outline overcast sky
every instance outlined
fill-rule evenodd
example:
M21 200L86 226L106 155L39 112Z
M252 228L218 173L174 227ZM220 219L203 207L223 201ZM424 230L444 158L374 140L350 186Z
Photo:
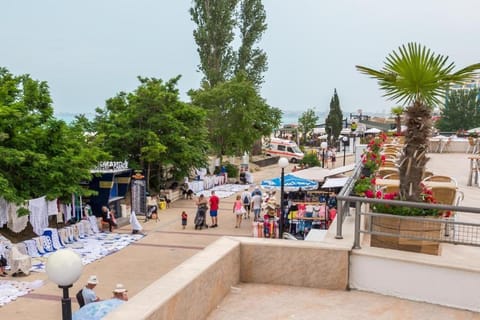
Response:
M320 112L326 112L335 87L339 96L343 112L388 112L396 103L383 99L375 81L357 72L355 68L357 64L381 69L385 56L402 44L413 41L422 43L437 53L449 56L458 68L480 61L480 42L478 38L480 27L480 0L406 0L398 1L376 0L265 0L268 28L260 44L267 54L269 66L261 93L268 103L285 111L304 112L308 107ZM0 2L0 64L16 75L27 73L37 80L48 81L56 113L92 113L96 107L103 107L105 100L122 91L132 92L138 85L137 76L154 77L167 80L178 75L182 76L179 84L182 100L188 101L187 90L198 87L202 76L197 70L199 60L192 34L195 27L188 12L192 0L88 0L76 1L54 0L5 0Z

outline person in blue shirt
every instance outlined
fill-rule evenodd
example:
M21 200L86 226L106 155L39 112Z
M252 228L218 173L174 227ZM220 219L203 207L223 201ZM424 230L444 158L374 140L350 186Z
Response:
M90 303L100 301L100 298L95 294L94 289L98 283L98 278L94 275L93 275L89 277L87 284L83 289L82 291L82 295L84 300L85 305L89 304Z

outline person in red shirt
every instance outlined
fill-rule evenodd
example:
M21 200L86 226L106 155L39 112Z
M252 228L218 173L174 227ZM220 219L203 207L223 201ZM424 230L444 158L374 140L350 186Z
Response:
M218 220L217 215L218 217L219 201L220 201L218 197L218 196L215 195L215 191L212 190L211 193L210 200L209 198L210 210L210 214L212 222L212 223L211 227L214 228L214 227L218 227Z

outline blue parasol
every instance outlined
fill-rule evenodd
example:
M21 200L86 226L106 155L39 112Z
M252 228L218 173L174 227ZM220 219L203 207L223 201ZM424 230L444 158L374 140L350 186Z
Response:
M304 190L316 190L318 187L318 183L310 180L297 177L291 174L284 175L284 191L295 191L301 188ZM262 187L267 189L280 188L281 186L281 177L270 179L264 180L260 183Z

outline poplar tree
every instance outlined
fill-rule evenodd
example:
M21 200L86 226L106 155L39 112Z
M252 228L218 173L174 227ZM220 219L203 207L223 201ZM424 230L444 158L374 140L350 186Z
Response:
M238 50L238 57L236 67L236 73L243 71L247 74L247 78L258 88L263 82L263 73L268 70L267 63L267 54L260 48L255 46L260 40L267 27L265 10L261 0L241 0L238 16L241 44Z
M197 29L193 31L193 36L198 47L197 49L200 59L199 69L204 75L204 81L208 86L213 87L219 83L227 79L232 75L235 63L235 56L232 44L234 39L235 15L235 10L238 0L194 0L193 5L190 9L192 21L197 25Z
M334 94L330 102L330 110L326 120L326 131L328 135L328 140L330 145L333 146L337 143L338 137L342 129L342 124L343 114L341 110L340 104L336 89L334 89Z

